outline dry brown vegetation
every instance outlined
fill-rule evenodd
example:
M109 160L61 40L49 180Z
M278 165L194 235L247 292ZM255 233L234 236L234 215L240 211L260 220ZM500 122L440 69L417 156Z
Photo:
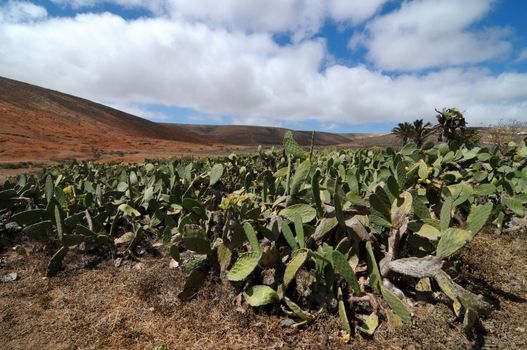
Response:
M165 344L171 349L240 349L255 348L278 349L495 349L524 349L527 345L527 335L524 322L527 311L527 282L525 274L527 267L527 232L514 235L481 234L472 242L461 256L461 283L474 292L480 293L494 305L495 309L472 338L465 336L461 324L453 319L453 312L443 303L415 305L415 322L412 328L390 328L389 322L383 322L372 340L358 335L347 344L343 342L338 316L325 314L307 328L295 329L281 326L286 317L271 309L258 311L240 306L236 301L237 291L215 280L209 280L206 287L190 302L181 302L177 297L185 278L180 270L169 268L169 256L151 256L138 263L123 263L117 268L112 260L106 261L93 268L85 268L88 262L73 254L58 278L44 279L45 259L41 259L44 253L37 250L26 257L17 256L14 252L5 252L1 255L0 274L17 271L21 278L14 282L0 284L0 349L151 349L156 345Z

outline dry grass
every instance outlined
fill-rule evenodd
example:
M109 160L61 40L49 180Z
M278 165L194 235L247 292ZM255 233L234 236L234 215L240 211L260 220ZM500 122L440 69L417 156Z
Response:
M11 252L3 253L0 274L17 271L21 277L18 281L0 285L0 349L150 349L159 344L166 344L169 349L245 349L249 348L286 349L477 349L485 348L522 349L527 344L524 326L527 292L525 277L527 247L524 235L515 237L480 235L469 247L462 256L463 261L461 282L471 290L481 293L495 305L496 309L480 330L474 339L467 339L448 306L441 304L431 305L419 304L415 306L415 325L411 328L393 329L384 321L372 340L358 336L348 344L342 342L339 320L335 315L324 314L317 322L299 330L281 327L281 322L285 319L276 308L255 310L237 305L237 292L233 287L218 280L209 280L201 292L190 302L179 302L177 295L184 279L182 272L168 267L169 257L145 258L140 264L128 263L116 268L112 261L106 261L94 269L84 269L79 258L72 253L65 268L56 278L42 279L46 258L43 253L35 253L28 257L18 257Z

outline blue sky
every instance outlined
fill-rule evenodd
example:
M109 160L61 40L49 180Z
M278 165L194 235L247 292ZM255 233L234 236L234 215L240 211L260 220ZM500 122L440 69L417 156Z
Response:
M379 0L362 1L356 0L223 0L51 0L29 1L0 0L0 75L91 99L155 121L180 123L273 125L296 129L344 132L386 132L399 122L422 118L434 122L435 108L456 107L464 111L470 125L481 126L496 123L501 119L527 120L527 26L523 17L527 12L527 2L518 0L415 0L411 1Z

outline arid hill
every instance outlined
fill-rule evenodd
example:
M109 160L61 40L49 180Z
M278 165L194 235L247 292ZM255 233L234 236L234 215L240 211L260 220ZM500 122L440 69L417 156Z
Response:
M178 132L175 128L169 130L161 125L91 101L24 83L0 77L0 162L39 162L58 161L68 159L94 159L136 153L146 149L155 154L157 150L165 148L172 150L196 147L196 145L210 145L209 140L197 135Z
M229 125L202 125L180 124L163 124L166 126L173 129L208 137L212 140L219 141L226 144L243 145L277 145L282 143L284 134L290 129L273 127L257 126ZM327 145L345 144L356 141L362 135L346 134L340 134L324 132L316 132L314 141L316 145L322 146ZM308 131L294 131L295 138L300 144L307 145L311 143L312 132Z
M140 161L145 158L166 157L184 154L214 154L248 150L260 145L281 145L284 133L288 130L283 128L248 126L223 126L156 123L88 100L22 82L0 77L0 168L5 168L54 163L71 159L108 161L109 160ZM323 132L315 132L315 145L320 146L359 147L390 143L394 142L393 136L382 135L339 134ZM295 137L302 145L309 145L311 141L311 131L295 131Z

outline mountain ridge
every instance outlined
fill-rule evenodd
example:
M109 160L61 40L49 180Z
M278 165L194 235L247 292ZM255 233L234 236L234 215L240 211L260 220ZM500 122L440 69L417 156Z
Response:
M216 154L254 149L258 145L281 145L284 133L291 129L263 126L178 124L174 123L157 123L87 99L0 76L0 164L23 162L48 163L68 160L131 161L141 161L146 158L166 157L191 154L201 155ZM325 132L315 132L315 145L320 146L340 145L355 146L366 136L358 134L341 134ZM299 144L307 145L311 143L312 132L291 130Z

